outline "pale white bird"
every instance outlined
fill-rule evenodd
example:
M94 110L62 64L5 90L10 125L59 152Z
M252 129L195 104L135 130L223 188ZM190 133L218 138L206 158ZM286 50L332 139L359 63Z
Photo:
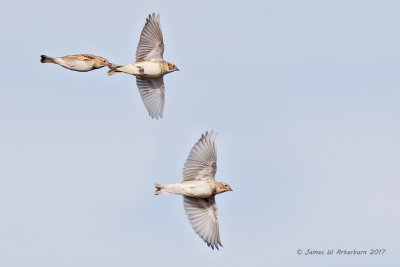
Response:
M155 184L156 190L154 195L167 194L174 194L183 195L185 212L194 230L212 249L216 248L219 249L218 245L222 246L220 239L217 212L217 208L215 200L215 195L228 191L232 191L231 187L225 183L215 181L215 175L217 168L217 154L216 149L217 133L209 132L205 132L193 147L185 163L183 173L183 182L179 183L166 185L162 184Z
M112 66L107 59L89 54L78 54L76 55L71 55L60 57L50 57L45 55L41 55L41 63L54 63L68 69L81 72L85 72L104 67L105 66Z
M153 13L147 19L144 27L141 33L140 40L136 52L136 62L125 66L111 65L108 74L111 75L118 72L122 72L136 76L137 85L143 101L151 117L157 119L162 118L165 99L165 90L163 78L165 74L180 70L173 64L163 60L164 45L160 22L160 16Z

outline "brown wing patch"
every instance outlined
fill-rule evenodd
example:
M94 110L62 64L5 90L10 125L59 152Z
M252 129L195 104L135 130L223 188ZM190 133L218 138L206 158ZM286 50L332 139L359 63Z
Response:
M82 55L84 58L92 60L96 58L95 57L87 54L82 54Z

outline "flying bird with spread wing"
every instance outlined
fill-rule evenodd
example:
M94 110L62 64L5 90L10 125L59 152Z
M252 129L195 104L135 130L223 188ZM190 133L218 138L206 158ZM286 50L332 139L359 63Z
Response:
M163 78L164 75L179 70L176 65L163 60L164 45L160 22L160 16L153 13L147 17L144 28L141 33L139 43L136 52L136 62L125 66L121 66L112 64L108 73L110 75L121 72L136 76L137 85L143 101L151 117L157 119L162 118L165 99L165 90Z
M174 184L155 184L155 195L168 194L174 194L183 195L185 212L195 232L206 242L209 247L219 249L218 245L222 246L219 233L219 227L217 215L217 208L215 200L215 195L228 191L232 191L231 187L227 184L222 182L216 182L215 179L217 157L216 148L217 133L210 132L206 132L192 148L184 166L183 175L183 182Z
M45 55L41 55L41 63L54 63L59 65L63 67L74 71L85 72L101 68L105 66L111 66L111 63L107 59L89 54L79 54L75 55L71 55L60 57L50 57Z

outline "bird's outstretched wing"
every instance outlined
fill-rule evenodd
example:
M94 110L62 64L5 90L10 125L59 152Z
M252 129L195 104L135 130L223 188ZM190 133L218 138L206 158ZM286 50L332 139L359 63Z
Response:
M212 249L216 248L219 249L218 245L222 246L220 239L219 232L219 228L217 214L217 208L214 197L203 199L195 198L184 196L184 206L185 212L192 226L195 231Z
M141 33L140 40L136 52L136 62L143 61L158 61L163 59L164 47L163 37L160 22L160 16L153 13L147 19L144 27Z
M183 173L183 181L198 180L214 180L215 175L217 168L217 159L216 144L218 133L209 132L211 133L205 132L198 141L193 147L188 157L184 166Z
M136 80L139 91L143 101L148 111L150 116L157 119L162 118L165 98L165 89L163 79L163 77L155 78L143 78L137 77Z

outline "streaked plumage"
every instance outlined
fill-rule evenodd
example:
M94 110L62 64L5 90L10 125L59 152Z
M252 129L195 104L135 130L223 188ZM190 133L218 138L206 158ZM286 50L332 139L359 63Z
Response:
M85 72L104 67L105 66L112 66L106 59L101 57L88 54L79 54L77 55L70 55L62 57L50 57L45 55L41 55L41 63L54 63L59 65L63 67L74 71Z
M179 70L174 64L167 62L163 60L164 45L160 22L160 16L153 13L146 19L146 23L141 33L140 40L136 52L136 62L125 66L110 65L109 75L113 75L114 73L121 72L133 75L137 77L137 85L144 103L151 117L157 119L162 118L165 99L165 89L163 80L163 76L168 73Z
M183 175L183 182L175 184L164 185L159 183L155 185L156 188L155 195L166 194L176 194L183 195L184 201L184 208L188 218L191 223L194 230L212 249L216 248L219 249L218 245L222 246L220 239L217 212L217 208L215 200L215 195L228 191L232 191L229 185L225 183L215 181L215 175L217 168L216 164L217 160L216 146L217 134L206 132L192 148L184 166Z

